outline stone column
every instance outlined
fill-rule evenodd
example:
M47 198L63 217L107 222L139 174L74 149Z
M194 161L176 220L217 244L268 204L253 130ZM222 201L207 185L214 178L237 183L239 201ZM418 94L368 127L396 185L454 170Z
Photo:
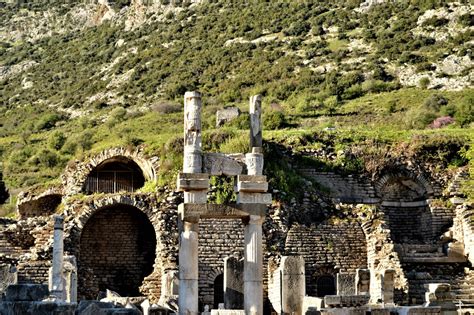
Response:
M252 315L259 315L263 314L263 275L262 243L262 227L263 219L261 216L251 215L249 221L245 228L245 244L244 267L244 304L245 314Z
M63 277L62 273L63 271L63 229L64 221L63 217L59 215L54 215L54 232L53 255L52 267L51 271L50 294L53 298L60 300L64 300L64 296Z
M178 188L184 191L184 203L207 203L207 198L208 176L202 176L202 148L201 125L201 96L199 92L186 92L184 98L184 149L183 172L178 179ZM183 222L183 230L180 237L179 258L179 297L178 301L179 307L179 314L188 315L198 314L198 243L199 217Z
M261 103L262 99L261 95L256 95L251 97L250 98L250 112L249 110L250 116L250 148L257 147L262 147L262 139L261 116Z
M199 92L186 92L184 98L184 149L183 172L186 173L202 173L202 155L201 116L201 96Z
M180 280L178 305L179 303L179 314L184 315L193 315L198 314L198 233L192 230L197 227L197 224L186 222L184 224L184 230L181 234L180 240L179 257L179 272Z

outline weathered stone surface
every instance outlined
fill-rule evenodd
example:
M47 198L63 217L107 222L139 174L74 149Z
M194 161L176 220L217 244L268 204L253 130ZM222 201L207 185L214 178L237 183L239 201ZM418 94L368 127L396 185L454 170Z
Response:
M239 181L237 187L238 191L241 192L266 192L268 189L268 182L258 181L260 182L246 181Z
M209 186L209 178L207 174L195 173L194 174L188 173L180 173L178 177L177 188L182 191L205 190L207 190Z
M264 218L263 216L250 215L250 219L245 228L244 269L244 274L243 278L244 282L244 308L246 314L263 314L263 264L262 241L262 225Z
M262 125L261 118L262 110L261 105L262 99L261 95L257 95L250 97L249 107L250 121L250 148L257 147L262 147Z
M216 310L211 310L211 315L244 315L246 314L244 310L232 310L218 309Z
M20 301L18 302L4 302L0 303L0 314L5 315L68 315L75 315L76 304L65 303L61 302L44 302Z
M16 285L11 285L7 287L5 295L5 300L14 302L15 301L40 301L46 298L49 294L48 285L32 284L14 284Z
M225 219L240 218L245 218L252 215L264 216L267 208L266 205L260 204L187 204L179 204L178 211L180 216L183 221L195 222L188 219L191 218L221 218Z
M51 270L51 279L49 287L50 293L53 296L57 299L61 300L65 300L65 295L63 275L64 246L63 239L64 217L59 215L54 215L54 221L53 258Z
M456 306L453 302L455 295L451 291L451 285L447 283L431 283L426 285L427 291L425 295L425 302L424 306L440 306L443 312L456 310Z
M253 153L248 153L245 155L245 159L247 168L248 175L262 175L264 162L263 154L261 153L257 153L251 152Z
M200 173L202 169L202 162L201 149L202 145L201 124L201 96L199 92L186 92L184 98L184 147L183 170L184 173Z
M203 158L203 171L211 175L221 175L234 176L239 175L243 172L243 167L242 163L235 159L230 156L220 153L204 153Z
M359 295L350 295L346 296L336 295L326 295L324 298L324 302L326 307L350 307L363 306L367 304L369 300L369 296Z
M338 273L336 277L337 281L337 287L336 285L337 291L337 295L353 295L355 294L355 290L354 286L355 282L354 275L346 273Z
M79 315L92 305L96 306L95 307L95 309L106 309L113 308L115 307L113 303L109 302L102 302L94 300L81 300L78 305L77 307L77 311Z
M226 309L242 309L244 306L244 289L243 274L244 270L243 260L237 258L233 256L228 257L224 258L224 305Z
M357 269L356 271L355 284L355 294L358 295L365 295L369 294L370 290L370 270L366 269Z
M237 203L242 204L271 204L272 202L272 195L269 193L257 193L239 192L237 199Z
M303 314L303 300L306 294L305 288L306 284L305 271L305 264L303 256L284 256L281 260L282 284L281 290L282 294L281 300L283 312L285 313L298 315Z
M216 127L220 127L226 123L231 121L239 117L241 113L239 108L235 107L227 107L216 112Z
M314 314L319 313L319 312L323 307L324 309L324 299L322 298L306 296L303 299L303 307L302 314Z

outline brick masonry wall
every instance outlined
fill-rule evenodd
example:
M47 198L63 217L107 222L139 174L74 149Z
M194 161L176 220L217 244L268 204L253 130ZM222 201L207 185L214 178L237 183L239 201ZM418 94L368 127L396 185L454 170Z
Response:
M385 217L390 228L393 241L397 243L420 243L432 240L431 221L431 212L427 206L419 207L386 207L384 206L380 209L385 213Z
M87 291L79 290L79 296L91 299L96 297L99 291L110 289L117 292L123 296L139 296L139 288L145 276L152 273L155 256L156 238L153 227L144 214L138 210L128 206L120 205L99 211L90 218L83 230L80 243L79 270L79 282L89 278L90 282L85 285L80 284L80 288L87 288ZM93 277L86 277L87 273L92 273Z
M376 197L375 189L369 179L364 177L353 175L344 176L329 172L319 172L313 169L299 169L300 173L309 178L314 180L322 186L330 190L330 196L338 199L342 202L351 203L374 203L379 201Z
M357 268L367 268L367 246L364 233L360 225L354 222L336 222L332 224L328 223L308 227L301 225L295 225L289 230L286 242L285 251L285 255L301 255L305 258L306 280L306 294L310 296L317 296L316 277L331 272L334 277L337 272L346 272L355 273Z

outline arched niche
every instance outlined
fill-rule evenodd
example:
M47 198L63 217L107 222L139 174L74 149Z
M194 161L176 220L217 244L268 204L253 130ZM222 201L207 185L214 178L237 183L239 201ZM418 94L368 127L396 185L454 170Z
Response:
M79 294L81 298L93 299L97 298L98 293L109 289L118 293L123 296L141 296L139 289L146 277L153 272L156 253L157 240L154 228L146 214L131 205L115 204L98 209L87 221L82 230L80 241L78 260L80 287L79 285Z
M91 170L86 179L83 186L83 191L85 194L102 193L134 192L135 191L143 186L145 182L145 177L139 165L129 158L121 156L117 156L104 161Z

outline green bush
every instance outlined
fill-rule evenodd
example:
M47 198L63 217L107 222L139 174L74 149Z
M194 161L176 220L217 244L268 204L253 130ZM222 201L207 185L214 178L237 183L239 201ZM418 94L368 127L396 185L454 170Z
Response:
M49 147L53 149L58 151L59 150L62 148L66 141L66 136L60 131L55 131L49 136L48 141L48 143Z
M285 116L282 112L276 111L271 111L273 112L265 113L263 116L263 123L264 129L269 130L274 130L283 128L286 124L286 120Z
M59 160L57 154L47 149L42 149L37 155L35 160L37 165L38 163L43 166L51 168L56 166L57 165Z
M49 114L42 115L36 124L36 126L35 126L37 131L50 129L53 128L58 121L62 120L61 116L57 114Z
M439 111L441 107L446 105L448 104L448 100L446 98L439 94L432 94L425 100L423 104L426 109L434 111Z

